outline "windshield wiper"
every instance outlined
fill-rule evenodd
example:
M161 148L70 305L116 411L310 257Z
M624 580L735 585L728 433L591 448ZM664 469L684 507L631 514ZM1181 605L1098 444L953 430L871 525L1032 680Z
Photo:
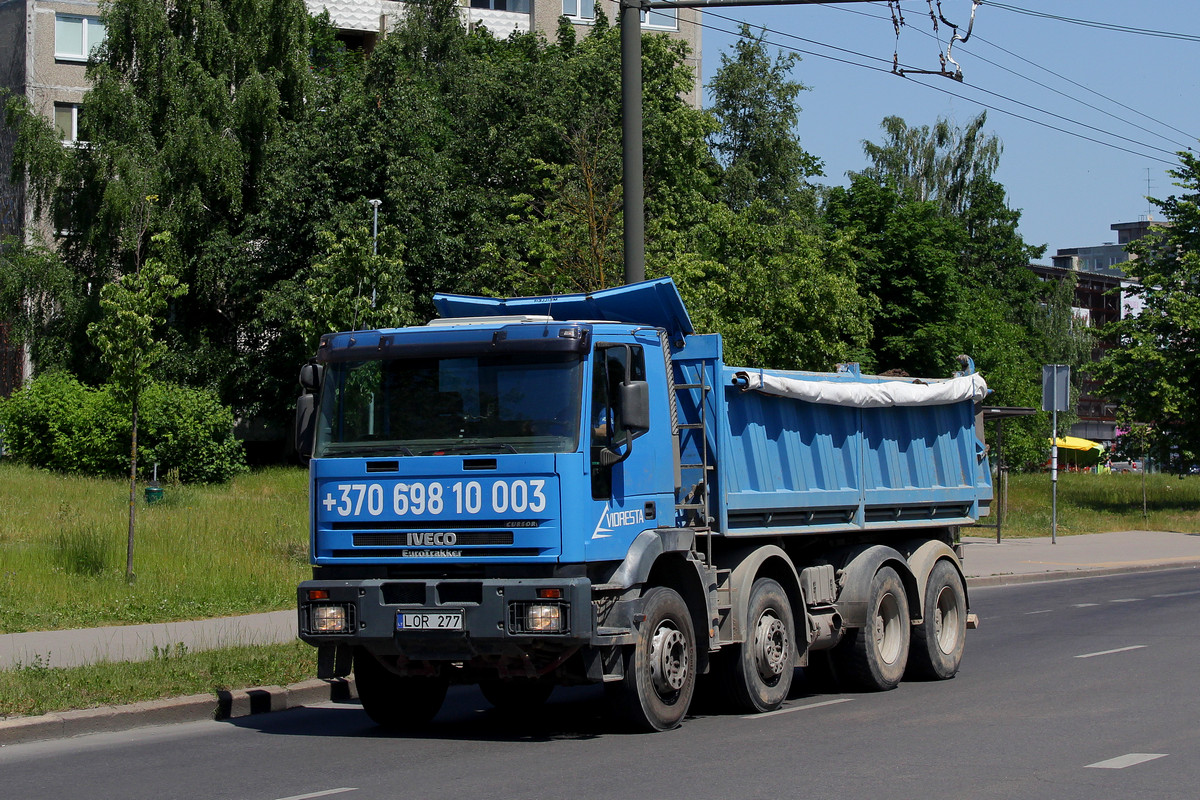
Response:
M368 445L350 446L343 448L339 448L332 452L327 453L330 455L356 455L379 454L393 454L411 457L415 455L408 447L398 444L392 444L386 445L380 444L378 445Z
M445 454L471 452L490 452L494 449L500 448L504 448L507 452L515 454L520 452L514 446L506 442L479 442L477 443L467 443L436 448L436 453Z

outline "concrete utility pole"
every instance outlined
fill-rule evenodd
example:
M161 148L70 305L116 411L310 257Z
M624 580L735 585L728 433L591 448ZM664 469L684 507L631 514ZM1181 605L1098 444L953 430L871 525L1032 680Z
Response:
M644 230L645 226L643 171L641 16L644 11L659 9L820 4L852 2L867 2L871 0L620 0L622 80L623 177L624 183L624 276L626 284L645 280Z

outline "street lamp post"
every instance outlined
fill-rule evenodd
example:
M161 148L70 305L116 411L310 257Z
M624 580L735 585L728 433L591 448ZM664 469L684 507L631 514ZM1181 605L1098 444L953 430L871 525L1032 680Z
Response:
M377 256L378 222L378 209L382 202L380 199L370 199L369 202L373 209L373 230L372 253L373 257ZM376 289L373 284L372 291L372 308L374 308L376 303Z
M377 255L378 221L378 209L382 202L380 199L370 199L369 202L373 209L373 247L372 252L373 256Z

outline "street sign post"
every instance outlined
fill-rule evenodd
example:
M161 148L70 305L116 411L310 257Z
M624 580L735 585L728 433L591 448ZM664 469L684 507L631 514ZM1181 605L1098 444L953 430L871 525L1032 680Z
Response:
M1057 516L1057 485L1058 477L1057 414L1060 410L1065 411L1069 409L1070 387L1070 367L1066 365L1043 365L1043 388L1042 409L1052 411L1051 464L1052 498L1052 544L1056 544Z

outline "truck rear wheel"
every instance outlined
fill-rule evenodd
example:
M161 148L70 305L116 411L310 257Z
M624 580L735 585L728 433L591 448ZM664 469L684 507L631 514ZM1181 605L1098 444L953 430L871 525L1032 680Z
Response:
M903 677L909 654L911 625L907 597L903 584L893 568L885 566L878 570L871 582L867 606L868 614L866 626L849 630L844 638L831 652L835 672L839 680L853 687L870 690L887 690L896 687Z
M552 693L554 685L550 680L538 678L513 678L481 681L479 685L484 698L500 712L516 712L543 705Z
M638 627L637 642L624 651L624 677L620 682L606 685L622 715L634 728L647 731L662 731L677 727L686 715L695 691L697 654L694 630L688 609L682 598L675 590L664 587L653 587L646 592L643 599L644 620Z
M728 662L723 665L728 695L736 709L749 712L768 712L776 709L786 700L792 684L795 659L795 623L789 599L780 584L771 579L759 578L753 585L749 599L745 642L730 649Z
M912 643L909 666L921 677L938 680L951 679L958 671L964 651L967 613L965 592L960 574L949 561L941 560L934 567L926 584L923 601L923 624L912 628Z
M361 648L356 651L354 659L354 672L356 688L363 709L376 724L386 729L396 731L414 730L430 722L442 706L448 689L448 681L444 676L428 677L400 676L390 671L370 652Z

